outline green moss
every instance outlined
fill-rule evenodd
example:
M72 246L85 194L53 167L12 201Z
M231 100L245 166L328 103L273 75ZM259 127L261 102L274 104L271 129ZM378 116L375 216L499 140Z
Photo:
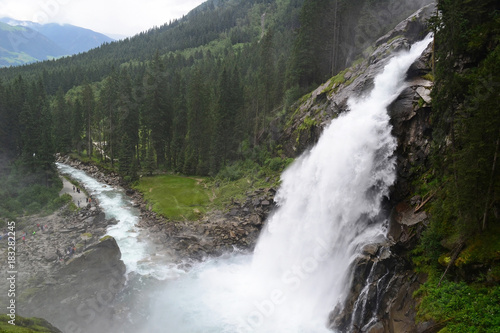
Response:
M16 315L15 322L15 326L8 323L11 319L8 315L0 315L0 332L4 332L25 333L34 332L57 333L62 332L50 324L50 323L43 319L39 318L26 318Z
M467 246L460 254L455 264L458 266L477 264L490 264L496 261L500 262L500 225L492 225L489 232L482 233L475 235L472 239L467 242Z
M361 75L355 75L357 76L353 76L348 80L346 81L344 85L347 86L351 85L354 81L354 80L360 76Z
M313 126L317 125L317 120L307 115L304 119L302 123L298 126L295 132L297 137L296 138L296 143L298 144L300 141L301 136L303 131L309 131Z
M329 80L329 83L327 87L325 87L321 93L322 94L328 94L333 91L337 91L336 90L339 86L341 84L345 82L345 75L348 71L350 69L346 69L340 72Z
M29 289L25 289L19 296L19 301L24 302L28 302L30 298L36 294L39 290L39 288L27 288Z
M113 238L113 237L108 235L106 236L105 236L99 239L99 242L102 242L108 239Z
M302 104L308 101L312 96L312 92L309 93L303 96L299 99L300 104Z
M429 81L430 81L434 82L434 75L433 77L432 73L428 73L423 76L421 77Z
M398 39L403 38L405 37L402 35L398 35L394 37L387 41L387 44L389 44L393 42Z

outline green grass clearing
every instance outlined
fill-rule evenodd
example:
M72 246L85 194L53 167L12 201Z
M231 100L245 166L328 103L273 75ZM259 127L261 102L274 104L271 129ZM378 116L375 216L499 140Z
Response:
M144 197L155 212L173 220L186 219L190 220L197 219L203 215L206 211L207 206L210 202L210 191L203 186L204 178L194 178L172 175L161 175L152 177L142 177L134 188L143 193Z
M153 211L169 219L176 220L196 220L200 218L207 212L214 209L224 210L235 201L242 201L246 199L247 193L260 188L270 188L271 184L258 177L246 176L233 181L220 179L206 178L192 178L183 176L171 175L159 175L161 176L142 177L134 188L142 193L149 206L152 205Z

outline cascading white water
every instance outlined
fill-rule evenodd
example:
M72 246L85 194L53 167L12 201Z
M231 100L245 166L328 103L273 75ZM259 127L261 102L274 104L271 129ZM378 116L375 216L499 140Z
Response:
M162 332L273 333L330 332L326 327L328 314L337 303L344 301L349 267L363 245L383 239L385 218L381 212L381 203L395 179L395 161L392 157L397 144L392 136L386 108L403 91L405 73L432 40L428 36L424 41L416 43L411 49L392 58L384 69L375 79L374 89L366 99L349 101L350 111L336 119L327 127L315 147L295 162L282 176L282 185L276 197L279 208L269 220L260 237L253 256L233 254L223 258L209 259L174 281L168 281L164 291L156 294L150 310L151 315L145 332Z
M117 189L97 181L82 171L62 163L56 163L57 168L61 173L69 176L84 185L89 194L98 199L100 206L105 213L108 219L114 218L119 222L115 225L112 225L107 228L107 235L114 237L121 251L122 256L121 258L126 266L128 272L135 272L142 275L146 275L150 274L159 279L172 278L177 277L181 272L172 266L158 266L147 260L151 254L146 243L138 240L139 231L136 225L139 219L139 212L125 195L122 189Z

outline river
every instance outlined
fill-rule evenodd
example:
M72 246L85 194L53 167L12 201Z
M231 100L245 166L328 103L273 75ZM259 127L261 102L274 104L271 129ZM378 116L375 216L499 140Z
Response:
M105 187L80 171L58 163L60 170L81 182L99 201L107 216L116 218L120 223L108 229L108 234L116 238L121 250L128 272L135 272L142 276L152 276L161 281L153 290L145 288L144 293L150 293L142 332L202 333L280 333L321 333L331 332L327 327L328 314L336 305L343 302L349 285L349 267L364 245L384 239L387 219L383 213L381 205L396 177L394 153L397 144L392 135L386 108L403 91L405 73L431 41L430 37L415 44L409 52L402 52L391 59L382 73L376 77L373 91L365 99L349 101L349 111L331 122L313 149L298 159L282 176L282 185L276 197L279 208L266 223L253 254L229 253L219 258L210 258L195 265L190 270L182 270L173 263L159 265L147 258L152 255L145 241L141 241L137 227L138 214L121 190Z

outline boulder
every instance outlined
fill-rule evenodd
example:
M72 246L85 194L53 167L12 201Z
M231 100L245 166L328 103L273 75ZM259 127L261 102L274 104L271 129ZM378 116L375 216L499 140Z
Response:
M95 331L105 331L106 327L98 326L109 321L100 321L99 318L111 318L113 314L113 302L125 283L125 266L121 259L120 250L115 240L111 237L106 237L101 241L88 247L85 252L70 259L58 270L48 277L44 278L45 283L38 286L37 290L21 303L20 312L46 318L64 331L75 331L79 328L86 332ZM49 253L48 257L52 260L57 261L57 255ZM23 299L29 296L22 294Z

